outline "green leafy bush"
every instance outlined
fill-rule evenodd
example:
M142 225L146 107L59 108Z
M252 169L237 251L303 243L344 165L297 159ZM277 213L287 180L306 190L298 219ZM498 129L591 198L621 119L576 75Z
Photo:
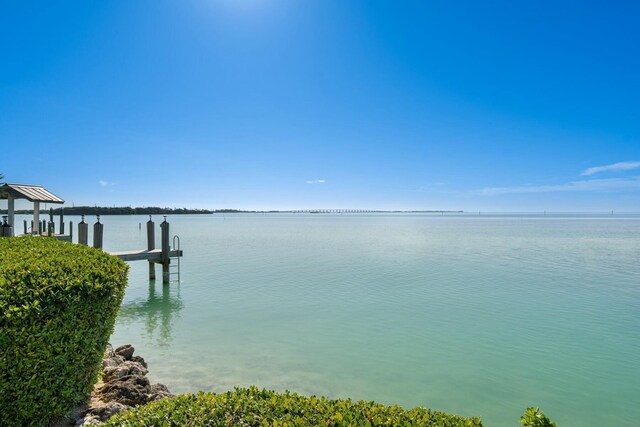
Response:
M111 334L127 281L128 266L118 259L95 249L42 237L0 238L0 425L31 426L41 425L54 416L63 415L89 394L97 378L104 349Z
M531 407L527 408L524 414L521 418L522 427L556 427L556 423L552 421L541 412L538 408Z
M247 389L236 388L235 391L220 394L204 393L180 395L173 399L163 399L116 415L100 426L110 427L168 426L197 427L250 426L254 427L333 426L413 426L417 427L430 426L448 427L459 426L482 426L480 418L466 418L422 408L406 410L398 406L387 406L372 402L344 400L332 400L322 397L304 397L291 392L279 393L252 387Z

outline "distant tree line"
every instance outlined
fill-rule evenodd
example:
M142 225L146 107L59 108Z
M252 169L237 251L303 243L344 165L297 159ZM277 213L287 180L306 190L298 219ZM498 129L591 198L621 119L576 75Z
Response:
M72 206L74 207L54 208L53 212L57 215L62 208L65 215L150 215L165 215L188 214L212 214L213 210L179 208L145 207L109 207L87 206ZM15 214L30 214L34 211L32 210L17 210ZM46 212L44 209L40 212Z
M57 216L62 208L65 215L165 215L188 214L213 214L217 213L221 214L246 213L305 213L304 211L256 210L246 210L225 208L213 210L201 209L149 207L110 207L88 206L74 206L70 207L54 208L53 213ZM370 212L385 213L461 213L464 211L440 211L424 210L422 211L378 210ZM33 214L33 209L15 210L15 214ZM41 214L48 214L50 209L41 209ZM0 214L6 214L6 209L0 209ZM0 179L3 177L0 173Z

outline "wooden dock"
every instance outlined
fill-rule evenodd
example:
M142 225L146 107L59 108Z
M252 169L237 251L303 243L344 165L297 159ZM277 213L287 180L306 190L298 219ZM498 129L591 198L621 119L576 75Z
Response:
M184 256L180 246L180 240L178 235L173 235L173 245L170 244L169 224L165 214L164 221L160 224L161 234L161 248L155 248L155 225L150 215L147 224L147 250L114 251L108 253L126 262L133 261L147 261L149 269L149 280L156 280L155 264L162 264L162 284L170 284L172 275L177 277L172 281L180 283L180 258ZM31 234L52 237L58 240L73 242L73 223L69 222L69 234L64 234L64 224L62 214L60 218L60 233L55 234L55 225L53 220L53 214L48 223L44 220L41 222L37 220L32 223ZM102 250L104 226L100 221L100 215L96 215L96 222L93 226L93 248ZM81 221L78 225L78 244L89 246L89 225L85 220L85 215L81 215ZM0 237L11 236L15 233L6 218L0 226ZM24 219L24 234L28 233L27 221Z
M155 280L155 264L162 264L162 272L163 284L169 284L171 281L171 276L176 274L178 283L180 282L180 259L183 255L183 251L180 248L180 239L176 234L173 238L173 248L170 244L169 239L169 224L166 220L166 214L163 221L160 225L161 231L161 248L155 248L155 225L150 216L147 225L147 250L138 250L111 252L110 255L115 256L126 262L131 261L147 261L149 266L149 280ZM102 224L99 224L99 219L95 226L100 226L98 230L94 232L94 248L96 245L95 235L99 236L98 243L100 248L102 245ZM86 236L85 226L79 235ZM175 271L171 272L169 267L176 267ZM178 262L170 266L172 259Z
M163 262L162 253L162 249L154 249L150 250L136 250L130 251L110 252L109 254L117 257L124 261L135 261L146 260L150 262L161 263ZM183 250L169 250L168 254L169 258L183 257Z

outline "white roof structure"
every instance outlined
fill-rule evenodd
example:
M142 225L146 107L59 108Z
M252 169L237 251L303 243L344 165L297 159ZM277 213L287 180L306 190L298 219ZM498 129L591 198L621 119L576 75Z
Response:
M34 217L32 234L38 234L39 215L41 202L46 203L63 204L64 200L50 192L41 186L18 184L5 184L0 187L0 199L8 199L8 223L11 227L11 235L15 234L14 213L15 208L14 203L16 199L26 199L34 204Z
M5 184L0 187L0 199L7 199L11 198L16 199L25 199L34 202L54 203L63 204L64 200L50 192L41 186L18 184Z

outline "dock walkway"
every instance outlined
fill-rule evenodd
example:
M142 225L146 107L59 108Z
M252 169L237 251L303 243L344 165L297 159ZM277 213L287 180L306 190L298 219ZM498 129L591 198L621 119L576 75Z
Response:
M151 250L136 250L130 251L110 252L109 254L117 257L124 261L133 261L146 260L151 262L162 263L162 249L153 249ZM183 257L183 250L168 250L168 258Z

